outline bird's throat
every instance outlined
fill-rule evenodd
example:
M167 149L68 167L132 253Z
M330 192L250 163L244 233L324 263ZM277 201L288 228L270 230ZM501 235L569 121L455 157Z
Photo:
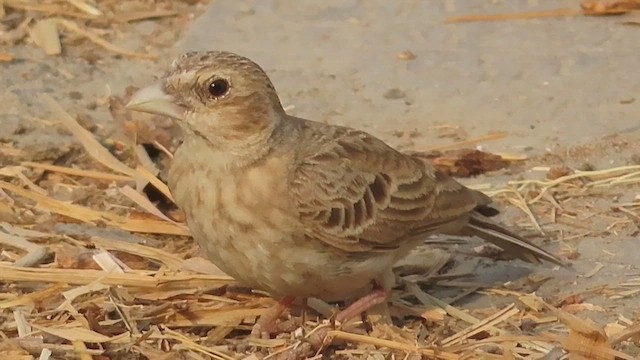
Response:
M184 161L184 160L201 162L207 166L223 171L231 170L248 166L260 161L266 157L271 151L271 144L268 138L249 138L240 140L226 141L223 139L207 137L196 131L194 131L186 137L174 156L174 161Z

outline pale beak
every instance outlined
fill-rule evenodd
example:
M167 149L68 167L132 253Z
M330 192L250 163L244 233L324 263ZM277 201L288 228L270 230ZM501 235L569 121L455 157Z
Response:
M179 105L175 103L175 98L165 92L160 84L156 84L141 89L134 94L126 107L131 110L167 116L180 120L184 120L185 113L185 109Z

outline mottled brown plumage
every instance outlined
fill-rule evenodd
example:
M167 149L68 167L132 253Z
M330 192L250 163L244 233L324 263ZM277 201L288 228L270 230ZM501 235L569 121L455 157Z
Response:
M157 85L142 90L131 100L130 108L176 117L184 129L184 142L175 154L169 174L168 184L179 207L185 211L189 228L208 257L224 271L246 285L268 291L274 296L316 297L328 300L353 299L369 293L372 281L387 289L393 284L391 269L394 263L429 235L437 233L477 235L500 246L521 259L533 262L544 260L560 263L555 257L513 233L499 226L483 215L491 200L481 193L467 188L415 157L398 152L380 140L362 131L305 120L287 115L281 105L273 85L260 67L246 58L226 52L192 52L179 57Z

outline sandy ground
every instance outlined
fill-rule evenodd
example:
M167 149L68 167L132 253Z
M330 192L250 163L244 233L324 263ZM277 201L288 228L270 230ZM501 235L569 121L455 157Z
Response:
M55 159L73 140L50 122L48 111L35 95L43 91L55 97L71 113L86 113L99 127L97 135L117 137L121 129L115 128L103 99L109 94L122 94L128 85L144 86L160 73L174 53L196 49L224 49L244 54L259 62L271 76L285 104L293 115L365 129L394 145L409 149L424 149L503 130L509 134L503 139L481 144L489 151L523 154L532 159L521 171L502 172L463 181L476 184L487 183L497 186L512 178L540 176L526 169L560 163L576 167L588 162L598 169L637 162L637 137L640 133L640 106L636 99L640 90L636 61L640 48L638 28L622 25L620 17L573 17L519 21L444 24L446 17L465 14L549 10L563 7L578 8L578 1L524 1L452 0L391 2L387 1L329 0L313 3L269 0L221 1L191 7L192 14L204 14L191 23L189 16L180 19L178 28L167 29L162 21L146 21L131 25L116 43L129 49L146 50L160 55L158 62L116 57L103 50L90 50L99 55L95 63L89 62L86 47L67 46L63 57L48 57L32 44L4 48L18 59L2 65L1 85L0 140L25 151L17 157L39 160ZM547 266L533 268L517 262L492 262L473 260L459 264L456 271L477 273L473 281L496 286L509 281L531 283L531 289L544 297L565 297L604 285L615 285L639 274L635 223L623 229L606 229L612 222L611 218L587 217L587 209L597 208L606 212L618 203L633 201L637 187L616 187L576 213L574 225L594 231L568 241L558 241L564 225L541 221L552 237L548 247L556 251L570 249L579 255L572 260L573 269L558 269ZM595 290L581 297L603 310L579 312L579 316L593 319L601 325L614 322L620 315L635 322L640 320L640 303L634 295L616 299ZM457 304L470 307L494 305L510 300L499 295L476 295ZM510 206L505 220L520 224L526 223L526 215ZM416 56L411 60L398 59L399 54L408 51ZM457 135L453 138L442 135L453 128ZM565 232L578 232L575 227L564 226ZM629 348L631 354L640 355L639 349ZM602 270L590 274L601 263Z

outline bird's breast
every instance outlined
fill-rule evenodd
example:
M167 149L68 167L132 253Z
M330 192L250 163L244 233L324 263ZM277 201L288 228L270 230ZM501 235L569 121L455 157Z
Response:
M211 157L198 162L197 155L192 152L176 152L169 173L169 186L178 206L185 212L187 223L194 237L207 257L225 272L248 285L258 286L256 279L250 278L249 274L259 274L265 272L266 263L275 261L283 254L279 249L291 247L302 234L295 209L288 197L286 175L287 169L285 159L274 158L265 160L254 166L241 169L229 169L223 166L218 166Z

